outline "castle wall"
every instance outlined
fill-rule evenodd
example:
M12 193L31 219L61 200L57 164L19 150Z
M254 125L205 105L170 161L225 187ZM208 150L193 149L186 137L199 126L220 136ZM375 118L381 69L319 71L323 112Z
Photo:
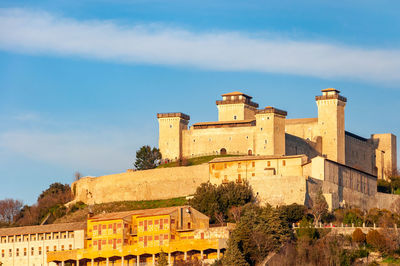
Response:
M163 168L129 172L111 175L96 177L95 178L89 177L83 178L73 183L72 188L75 194L74 201L82 201L87 204L102 203L117 201L130 201L151 200L166 199L178 197L182 197L194 194L197 187L202 183L207 182L209 177L207 163L202 165L183 167Z
M286 119L285 128L286 133L304 139L304 140L315 141L315 138L319 136L318 122L318 118L305 118L303 119Z
M248 154L249 149L254 152L254 127L232 127L218 128L196 129L192 129L183 131L183 157L189 157L216 154L220 154L221 149L225 148L228 154Z
M397 140L395 135L391 134L373 134L371 137L376 149L376 160L377 174L378 178L387 179L391 174L397 170Z
M321 149L321 139L318 137L315 138L316 142L315 142L305 139L286 133L285 135L286 155L293 155L304 154L311 158L321 155L320 151Z
M346 165L360 170L371 174L375 174L375 151L374 147L372 143L366 139L354 136L350 133L346 133L345 137Z

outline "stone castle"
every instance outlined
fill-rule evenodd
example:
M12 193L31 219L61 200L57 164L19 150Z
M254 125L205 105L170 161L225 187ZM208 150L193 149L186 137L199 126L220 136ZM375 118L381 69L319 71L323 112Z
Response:
M267 107L260 110L258 104L252 101L252 97L240 92L227 93L222 95L222 100L216 101L218 109L218 121L195 123L188 129L190 117L182 113L161 113L157 115L159 123L159 147L164 159L176 160L180 158L186 158L217 154L272 156L295 155L305 154L310 158L322 156L328 159L357 169L385 179L397 169L396 136L392 134L373 134L369 140L345 130L345 108L347 99L339 94L338 90L330 88L322 90L322 95L315 97L318 108L318 117L314 118L292 119L286 119L287 112L273 107Z
M125 173L96 177L87 177L73 183L72 187L75 195L75 201L81 201L90 204L126 200L147 200L164 199L193 195L200 183L209 182L216 184L248 181L261 203L276 205L296 203L309 205L312 194L322 191L331 209L346 205L356 206L365 209L376 207L389 209L398 196L377 192L377 178L386 179L397 167L396 137L392 134L373 134L369 140L349 132L345 131L345 108L347 99L334 89L324 89L321 96L316 96L318 111L318 118L286 119L287 112L273 107L259 108L258 104L252 101L252 97L240 92L235 92L222 95L222 100L216 102L219 114L219 121L196 123L189 127L190 116L182 113L157 113L159 124L159 145L164 161L208 155L227 155L215 159L205 164L193 166L162 168L140 171L129 170Z

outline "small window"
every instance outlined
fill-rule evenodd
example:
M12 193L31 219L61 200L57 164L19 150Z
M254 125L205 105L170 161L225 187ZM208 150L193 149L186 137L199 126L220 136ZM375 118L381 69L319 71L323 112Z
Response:
M56 245L55 247L54 245L53 250L56 251L57 249Z
M286 161L284 159L282 162L283 167L284 166L286 165Z
M238 119L237 118L236 114L234 117L234 120Z
M252 167L255 167L255 162L252 162Z
M42 254L42 250L40 246L39 248L38 253L40 256Z
M31 256L35 255L34 254L34 247L32 247L31 250Z
M61 251L64 251L64 245L61 245Z
M238 163L238 168L241 168L241 163Z
M16 252L16 256L19 256L19 249L17 247Z
M172 124L170 124L170 128L172 128Z
M260 128L260 131L263 131L263 128Z
M267 140L265 140L265 144L267 144Z
M253 178L255 175L255 173L252 173Z
M108 228L111 229L112 229L112 226L114 225L110 224L109 224Z
M27 256L27 250L28 249L24 248L24 256Z
M269 161L267 161L267 166L270 167L271 166L271 162Z

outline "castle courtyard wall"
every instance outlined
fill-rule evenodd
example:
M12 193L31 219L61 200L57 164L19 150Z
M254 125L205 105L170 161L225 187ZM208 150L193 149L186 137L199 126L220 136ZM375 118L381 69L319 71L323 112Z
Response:
M373 145L372 141L362 138L346 132L345 139L346 165L372 174L376 174L374 169L375 165L375 149Z
M183 144L182 153L184 157L190 157L214 154L219 154L222 148L226 149L227 154L248 154L249 149L254 153L254 133L255 127L234 127L218 128L196 129L192 129L183 131Z

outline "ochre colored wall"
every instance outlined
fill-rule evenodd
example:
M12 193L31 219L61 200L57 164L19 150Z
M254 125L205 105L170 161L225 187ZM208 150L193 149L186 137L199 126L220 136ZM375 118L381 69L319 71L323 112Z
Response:
M351 136L346 134L345 140L346 148L346 165L353 167L372 174L376 174L375 169L375 150L372 141L370 140L365 141Z
M76 191L75 200L84 202L88 204L101 203L117 201L155 200L160 199L164 199L187 196L193 194L198 186L202 183L208 181L208 164L194 166L166 168L129 172L92 178L88 177L80 179L72 184L72 189Z
M225 148L228 154L248 154L248 150L252 150L254 153L254 131L255 127L231 127L227 128L192 129L183 131L183 157L190 157L214 154L220 154L220 149Z

